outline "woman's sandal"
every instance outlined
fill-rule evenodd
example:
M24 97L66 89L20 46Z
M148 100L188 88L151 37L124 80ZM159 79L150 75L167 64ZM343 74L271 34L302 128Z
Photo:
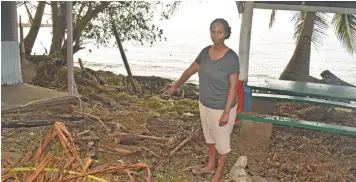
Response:
M205 167L199 166L197 166L192 169L192 173L196 175L211 174L215 174L215 170L211 171L205 171L201 170Z

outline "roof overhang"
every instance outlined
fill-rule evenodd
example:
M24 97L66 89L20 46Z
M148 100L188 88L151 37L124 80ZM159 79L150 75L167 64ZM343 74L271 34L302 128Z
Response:
M356 14L356 1L254 1L254 8L257 9L268 9L281 10L300 11L319 12L332 13L355 14ZM237 1L236 3L238 7L239 13L243 13L243 6L244 2L241 1Z

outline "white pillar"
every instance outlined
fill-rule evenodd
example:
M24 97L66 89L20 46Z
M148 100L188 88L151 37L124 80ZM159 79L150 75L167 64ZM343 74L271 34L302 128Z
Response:
M74 82L73 55L73 28L72 9L72 1L67 1L66 4L66 11L67 39L67 64L68 82L68 92L70 96L74 96Z
M254 2L252 1L246 1L245 4L242 16L240 31L239 49L240 67L240 80L248 81L248 78L249 61L250 47L251 31L252 25Z
M18 40L17 11L16 1L2 1L1 4L1 85L11 85L23 83L21 68L20 55L19 44Z

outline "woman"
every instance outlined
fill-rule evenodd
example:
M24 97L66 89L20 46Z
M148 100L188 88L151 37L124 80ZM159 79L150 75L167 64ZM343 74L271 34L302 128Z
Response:
M230 138L235 122L237 102L237 96L236 92L238 87L239 69L239 60L238 55L224 44L225 39L229 38L232 30L226 20L222 19L215 19L210 26L210 33L213 44L204 48L193 63L186 69L182 75L166 92L172 94L195 73L198 72L199 76L199 107L202 126L205 140L208 145L208 151L209 157L207 166L193 169L194 174L203 174L207 173L214 174L212 182L221 182L223 174L223 169L226 163L227 155L231 150L230 145ZM216 169L216 153L218 153L218 164Z

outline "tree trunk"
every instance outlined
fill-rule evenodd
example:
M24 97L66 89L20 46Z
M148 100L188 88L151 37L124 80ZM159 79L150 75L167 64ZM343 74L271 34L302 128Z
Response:
M112 30L116 39L119 49L121 55L127 72L129 80L132 86L134 92L136 93L136 86L135 86L131 71L125 54L123 46L122 46L120 38L118 32L114 23L112 23Z
M43 16L46 3L46 1L39 1L38 4L33 22L31 27L27 35L24 40L25 52L26 55L30 55L39 31L41 24Z
M21 14L19 17L19 21L20 37L20 56L21 66L24 66L28 64L28 63L25 58L25 54L24 41L23 34L22 19Z
M314 25L314 21L316 17L315 13L313 12L307 12L303 25L303 27L299 38L293 55L288 64L281 75L279 79L282 80L287 80L307 82L309 78L310 57L311 51L311 40L313 33Z
M51 1L52 15L52 30L53 34L52 39L50 50L50 55L55 57L57 59L63 60L63 56L61 50L64 38L65 33L66 21L66 11L65 2L61 2Z
M92 7L95 2L90 2L88 7L83 3L80 8L79 12L81 13L83 9L88 8L87 11L83 17L77 19L73 26L73 38L74 42L73 49L73 54L84 48L80 44L80 38L82 33L86 27L89 22L100 13L104 11L110 4L112 2L106 2L102 1L98 6ZM59 31L55 32L59 36L52 38L52 44L51 46L50 55L56 54L59 58L66 62L66 55L67 39L64 39L66 23L65 12L65 8L63 11L63 17L61 17L62 13L56 15L55 17L54 8L58 13L58 6L53 7L51 2L52 9L53 29L53 33L54 31L55 22L57 22L56 26L61 28L55 28ZM60 6L62 7L63 2ZM73 1L73 6L75 4ZM55 36L55 33L52 35Z

